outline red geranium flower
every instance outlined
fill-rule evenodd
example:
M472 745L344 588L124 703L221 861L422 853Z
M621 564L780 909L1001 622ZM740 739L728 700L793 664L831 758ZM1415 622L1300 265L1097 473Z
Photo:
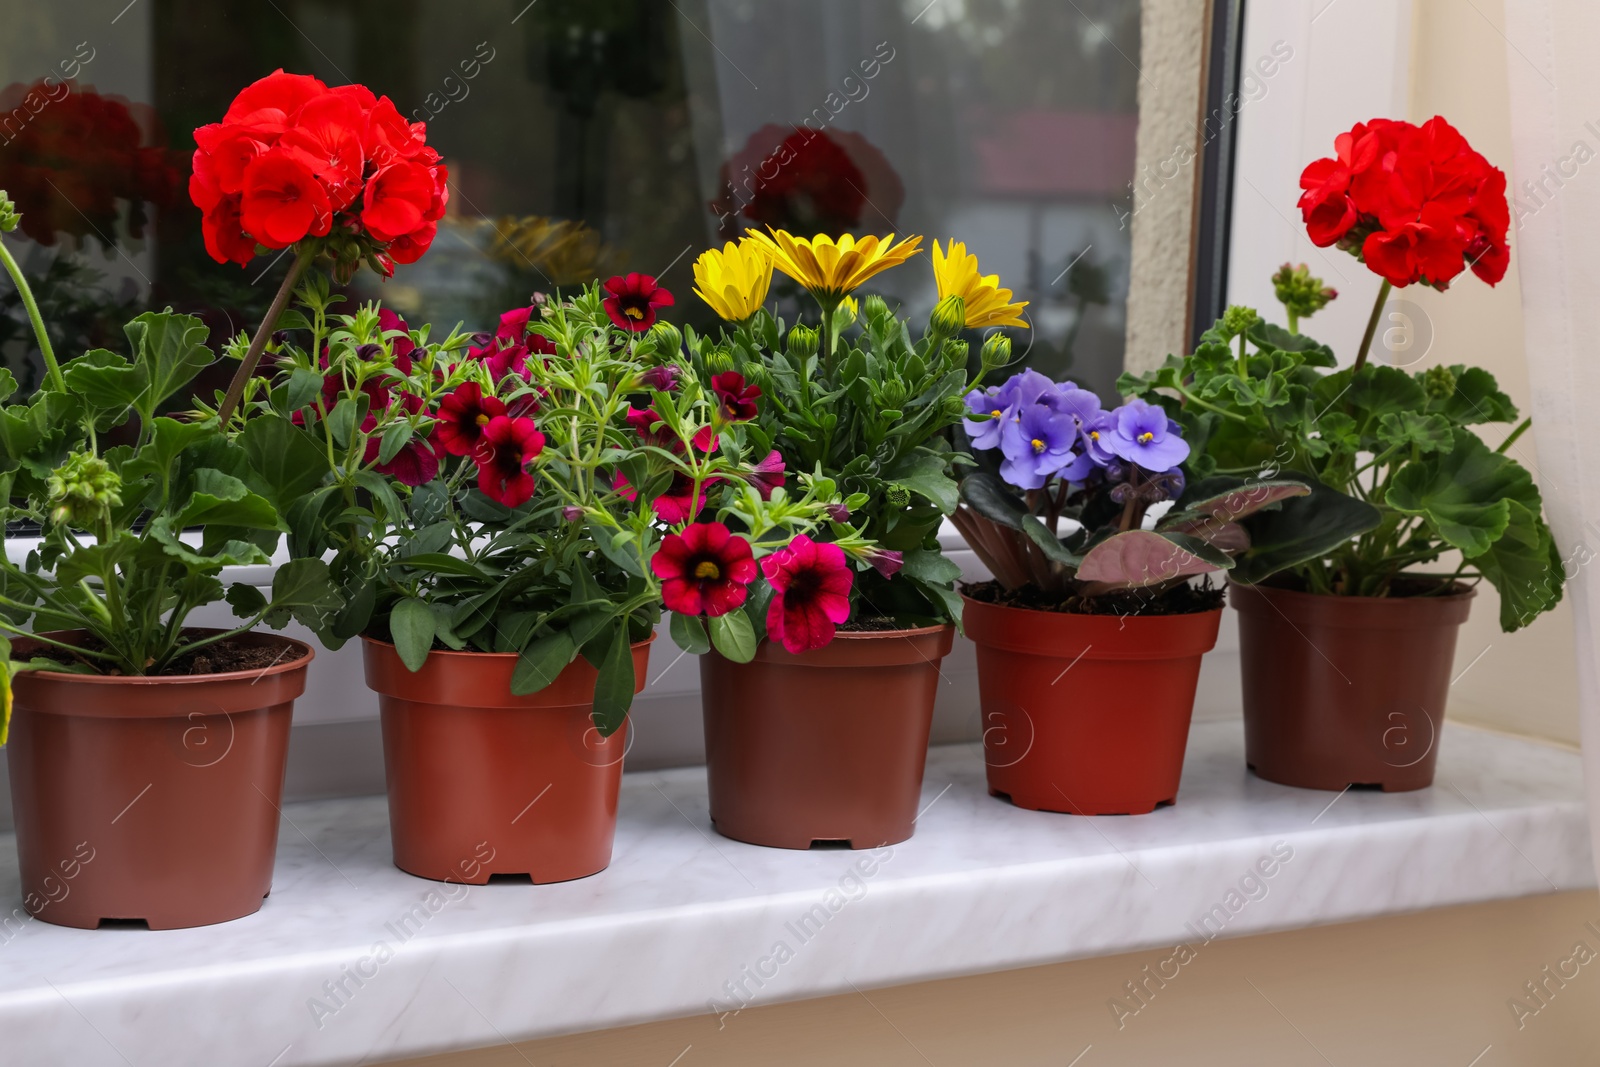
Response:
M1510 257L1506 237L1510 221L1504 173L1492 166L1445 120L1437 116L1421 126L1379 118L1359 125L1335 138L1336 157L1314 160L1302 173L1299 205L1311 240L1321 248L1335 244L1362 257L1369 267L1396 287L1421 282L1442 289L1467 266L1491 286L1503 278Z
M381 241L392 241L413 232L423 225L425 215L432 202L434 191L433 176L425 166L407 162L399 162L381 170L368 181L365 189L361 221L368 231Z
M651 561L652 571L663 580L662 592L664 605L670 610L687 615L721 616L744 605L748 594L747 587L759 574L748 540L733 535L722 523L691 524L680 534L668 534Z
M853 575L842 549L832 543L817 543L800 534L787 547L761 560L762 570L774 591L766 622L769 637L782 643L787 652L797 654L825 646L834 638L836 625L848 619Z
M753 420L758 412L755 400L761 396L760 388L746 383L744 376L738 372L730 371L713 376L711 384L718 401L718 415L723 422L739 422Z
M498 415L484 427L481 446L474 456L479 472L478 487L483 493L507 507L515 508L530 500L534 493L535 483L526 466L541 453L545 443L545 436L537 430L532 419Z
M608 315L618 327L634 332L641 332L651 327L657 320L657 308L674 304L673 294L658 285L654 277L634 272L624 276L614 276L603 284L608 295L603 302Z
M479 383L469 382L461 385L441 401L438 411L436 435L441 447L451 455L466 456L475 454L485 440L486 427L497 417L506 415L506 405L495 396L484 396Z
M244 266L256 254L257 242L243 232L240 214L240 198L236 196L222 198L203 216L202 231L207 252L218 262L234 262Z
M285 152L272 150L252 160L245 170L241 214L242 226L261 244L271 248L285 248L307 236L324 236L330 231L332 216L331 204L326 190L309 169Z

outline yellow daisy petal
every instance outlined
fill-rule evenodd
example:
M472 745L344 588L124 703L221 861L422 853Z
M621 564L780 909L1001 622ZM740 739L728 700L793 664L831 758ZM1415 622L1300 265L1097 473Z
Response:
M1000 287L998 275L981 275L976 255L968 253L963 242L951 241L946 252L935 239L933 253L933 265L938 295L941 300L950 295L961 295L965 306L965 327L1016 326L1027 328L1028 324L1020 318L1020 311L1028 305L1027 301L1013 302L1013 291Z
M921 237L912 237L895 244L893 234L883 240L871 234L858 238L845 233L836 240L821 233L809 239L797 237L785 231L774 230L766 234L751 228L748 236L771 254L774 267L791 277L820 300L831 304L883 271L904 262L920 250Z
M702 253L693 266L696 294L726 321L741 322L751 317L764 303L769 289L773 265L773 259L759 243L744 238L739 243L728 242L722 250L711 249Z

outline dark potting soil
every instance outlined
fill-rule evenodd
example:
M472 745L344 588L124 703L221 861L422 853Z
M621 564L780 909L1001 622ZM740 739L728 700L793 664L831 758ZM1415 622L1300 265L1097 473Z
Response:
M900 630L908 628L891 618L880 615L849 619L835 628L839 631L846 632L884 632Z
M962 592L971 599L1001 606L1060 613L1098 615L1175 615L1208 612L1221 607L1225 601L1225 590L1205 580L1199 585L1185 584L1173 587L1156 594L1133 590L1088 597L1073 594L1062 597L1048 594L1032 586L1013 591L1006 590L998 581L962 584Z
M1392 598L1405 598L1459 594L1469 591L1470 585L1458 581L1449 583L1447 588L1445 578L1428 576L1402 574L1391 580L1389 589L1385 595ZM1305 593L1310 593L1307 583L1293 575L1279 574L1262 583L1270 587Z
M154 676L188 676L262 670L298 659L298 647L286 641L263 644L226 638L179 658ZM34 653L37 657L67 664L83 662L64 649L47 646ZM95 638L83 642L83 647L93 650L103 649L104 645Z

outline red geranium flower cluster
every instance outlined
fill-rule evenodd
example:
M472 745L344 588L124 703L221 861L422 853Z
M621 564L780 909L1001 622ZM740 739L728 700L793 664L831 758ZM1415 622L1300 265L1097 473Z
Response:
M506 404L491 394L486 396L477 382L466 382L441 401L435 425L440 446L450 455L471 457L478 469L478 484L480 491L505 506L515 508L527 502L534 495L535 481L527 466L542 453L546 439L530 417L508 415Z
M771 640L780 641L789 653L796 654L822 647L832 641L837 625L849 617L853 574L842 548L832 543L818 543L800 534L788 546L761 560L762 571L774 591L765 623Z
M748 585L760 574L749 543L745 538L733 535L724 524L714 522L687 526L682 533L668 534L651 560L651 569L662 581L663 602L668 609L686 615L722 616L742 606L748 597Z
M8 122L0 142L0 179L21 212L20 230L39 244L53 245L59 232L82 238L93 236L108 246L113 243L122 213L119 201L128 201L127 229L130 237L142 238L146 219L145 204L170 204L181 178L163 146L153 111L130 105L124 99L73 87L73 83L47 79L32 85L12 84L0 93L0 113Z
M1314 160L1302 173L1300 206L1311 240L1321 248L1336 244L1360 256L1372 270L1397 287L1421 282L1443 290L1466 266L1492 286L1503 278L1509 262L1507 235L1510 221L1504 172L1492 166L1445 119L1436 116L1421 126L1377 118L1335 138L1336 157Z
M396 263L414 263L431 245L448 199L447 171L436 152L425 144L425 124L406 122L388 97L377 97L361 84L330 88L317 78L278 71L241 90L220 122L196 128L190 196L204 214L203 229L207 251L219 262L248 263L260 245L275 250L338 231L358 238L356 255L340 255L337 270L346 275L365 257L387 277Z

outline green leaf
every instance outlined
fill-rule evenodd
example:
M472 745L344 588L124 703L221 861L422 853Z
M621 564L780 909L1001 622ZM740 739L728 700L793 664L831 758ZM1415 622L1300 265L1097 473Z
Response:
M1490 450L1473 432L1457 428L1451 449L1406 464L1396 474L1384 502L1403 514L1424 516L1444 541L1457 548L1469 559L1482 554L1506 532L1510 519L1509 505L1514 502L1537 515L1541 502L1529 473L1512 459Z
M612 628L611 638L599 667L594 694L593 720L600 735L609 737L623 725L635 694L636 678L626 620L618 619Z
M327 426L335 442L341 449L348 448L360 419L361 397L347 395L337 402L327 419Z
M343 599L334 584L327 564L319 559L295 559L280 565L276 570L271 592L271 607L266 622L275 628L281 628L291 616L313 631L322 630L328 616L338 611L343 605Z
M402 557L396 562L403 566L427 572L483 580L490 577L482 568L461 558L444 553L434 552L426 552Z
M427 603L417 598L406 598L395 604L390 617L390 630L397 653L408 670L415 672L421 668L431 651L436 631L434 614Z
M228 590L225 599L233 608L236 616L243 619L253 618L267 608L269 601L265 594L257 587L246 583L235 583Z
M219 526L274 530L285 529L276 509L270 501L254 493L239 479L209 468L202 468L195 473L195 491L172 523L175 527L204 526Z
M513 695L527 695L538 691L550 685L572 661L577 653L577 647L569 630L562 630L535 640L522 649L512 676L510 688Z
M1310 495L1284 500L1280 509L1260 511L1243 521L1252 542L1251 549L1237 559L1229 580L1250 584L1258 583L1278 571L1320 558L1379 524L1383 514L1372 505L1329 488L1308 475L1295 475L1311 488Z
M1379 420L1379 443L1386 447L1414 447L1424 453L1448 449L1452 443L1452 429L1449 419L1437 414L1421 414L1411 411L1397 413L1386 413Z
M213 427L203 423L187 423L164 417L157 417L150 424L151 438L132 459L123 464L120 474L125 483L146 476L159 480L165 479L173 470L178 457L193 444L215 432Z
M711 642L724 657L737 663L748 663L753 659L758 646L752 624L743 609L737 609L727 614L709 618Z
M348 640L363 632L370 621L376 600L377 582L360 578L351 586L347 586L344 595L344 605L333 615L328 624L326 634L318 633L325 642L331 640L341 642Z
M929 585L950 585L961 578L961 567L943 555L941 551L926 549L903 553L900 575L916 579Z
M712 648L702 617L688 615L678 612L672 612L670 617L669 632L675 644L684 651L694 655L703 655Z
M926 498L936 504L945 515L954 511L960 499L958 485L947 473L948 457L920 450L907 457L884 475L886 479Z
M406 419L394 423L387 428L381 438L378 460L380 464L389 464L395 457L410 440L413 434L412 426Z
M320 394L324 384L324 375L307 367L297 367L291 373L285 387L284 401L288 411L293 412L312 405Z
M320 484L328 473L326 454L310 435L287 419L274 414L252 417L238 437L260 491L285 512L291 505Z
M113 425L146 392L149 382L146 368L132 363L125 357L105 349L92 349L62 365L62 374L68 391L82 398L92 411L109 416L101 425Z
M1504 632L1512 632L1526 625L1541 613L1554 607L1563 596L1565 568L1550 532L1538 514L1515 501L1508 501L1508 521L1504 534L1473 562L1481 574L1495 586L1500 596L1500 623Z
M211 364L215 358L205 344L209 331L201 320L192 316L176 314L169 309L163 312L146 312L125 325L124 330L135 354L135 361L147 382L146 388L135 403L147 422L163 402L183 388L202 370Z
M969 474L962 479L959 488L961 498L978 513L1000 525L1023 532L1052 560L1069 565L1077 565L1079 558L1062 545L1041 520L1031 514L1021 500L1005 482L995 475L981 471Z
M1428 411L1441 413L1455 425L1469 425L1490 422L1514 422L1518 416L1518 410L1509 397L1498 389L1497 382L1489 372L1479 367L1468 367L1457 364L1449 368L1456 378L1455 390L1442 401L1430 401Z

